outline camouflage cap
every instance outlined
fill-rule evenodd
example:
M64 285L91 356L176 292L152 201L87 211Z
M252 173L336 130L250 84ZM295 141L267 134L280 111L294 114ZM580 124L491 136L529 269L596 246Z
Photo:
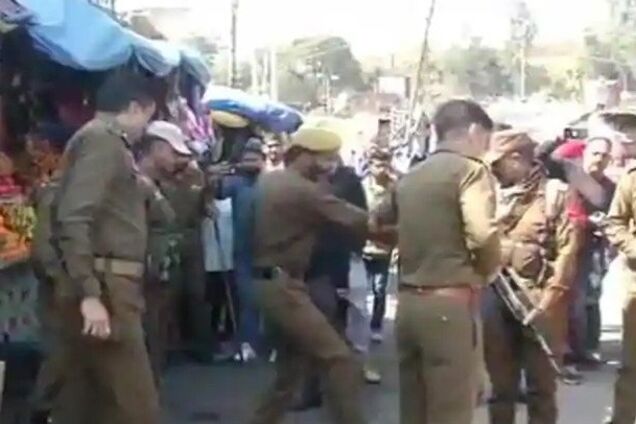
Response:
M492 136L490 144L490 148L484 159L488 163L492 164L499 160L506 155L511 153L523 151L530 148L534 148L535 144L531 137L524 131L510 129L507 130L496 132Z
M171 123L166 121L155 121L150 123L146 129L146 134L163 140L169 144L176 153L185 156L191 156L193 153L188 146L188 138L177 125Z

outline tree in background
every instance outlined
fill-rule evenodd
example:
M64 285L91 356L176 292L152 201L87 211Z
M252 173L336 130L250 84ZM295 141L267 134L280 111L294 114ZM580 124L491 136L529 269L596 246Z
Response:
M474 37L467 47L453 47L446 51L438 60L442 72L444 84L452 86L455 94L468 94L473 97L480 98L490 96L510 94L512 87L509 70L505 67L500 54L496 49L484 46L478 37Z
M607 30L603 32L596 32L588 31L585 36L584 41L585 52L581 62L587 76L591 78L621 79L628 89L632 85L636 74L636 62L634 58L636 54L636 0L607 0L611 16L610 24Z
M309 103L317 103L328 94L334 96L345 90L360 91L366 88L364 76L360 64L354 55L348 42L340 37L326 36L328 37L311 37L294 40L290 45L279 51L278 61L279 71L279 95L282 101Z

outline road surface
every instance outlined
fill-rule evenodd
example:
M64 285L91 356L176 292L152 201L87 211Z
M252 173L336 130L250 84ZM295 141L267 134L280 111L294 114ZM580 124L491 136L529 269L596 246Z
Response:
M189 365L172 369L167 373L163 402L166 409L166 424L207 423L241 424L246 422L259 395L272 379L271 365L260 363L241 366L231 364L206 367ZM604 359L609 362L599 370L586 373L586 383L580 386L561 386L559 392L560 417L559 424L600 424L611 401L620 343L620 313L622 297L616 270L612 270L606 281L604 298L602 304L604 320L603 349ZM394 299L390 302L387 341L373 352L384 376L381 386L366 386L363 399L371 424L398 424L398 385L396 357L390 329L394 312ZM329 422L323 409L309 413L290 415L285 424L316 424ZM481 407L477 412L476 424L487 424L485 408ZM520 416L526 412L520 406L519 411Z

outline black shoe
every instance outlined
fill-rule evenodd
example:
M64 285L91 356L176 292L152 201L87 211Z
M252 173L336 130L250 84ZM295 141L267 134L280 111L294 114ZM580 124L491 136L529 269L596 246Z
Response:
M579 365L580 368L586 370L595 370L601 367L604 363L600 355L596 353L588 353L580 360Z
M50 418L50 412L48 411L34 411L31 416L30 420L29 421L30 424L51 424L52 422Z
M528 404L528 394L525 390L521 392L520 392L517 399L517 403L522 404Z
M295 412L303 412L308 410L321 408L323 403L321 396L316 396L311 398L305 399L300 399L296 404L292 406L291 410Z
M200 365L212 365L215 359L214 355L211 351L203 350L191 350L190 355L191 359L196 363Z
M575 367L571 366L565 366L564 369L563 375L561 375L561 379L565 385L578 385L582 384L585 380L583 376Z
M220 416L218 413L211 411L198 411L190 414L188 418L188 422L197 423L204 423L217 422L220 420Z

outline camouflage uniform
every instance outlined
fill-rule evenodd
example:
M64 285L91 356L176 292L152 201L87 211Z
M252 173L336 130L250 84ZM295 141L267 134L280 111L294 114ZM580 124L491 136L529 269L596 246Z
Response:
M500 213L499 223L502 234L502 265L513 272L520 279L536 304L546 311L545 317L536 323L549 335L554 351L561 352L558 325L567 320L566 295L573 278L578 236L564 211L565 192L561 182L546 179L544 167L537 164L525 179L499 196L498 209ZM533 424L555 424L557 419L556 390L556 373L551 367L547 356L521 323L516 321L493 289L488 289L483 300L484 344L486 365L492 382L493 394L489 408L491 424L509 424L515 421L515 405L518 399L522 370L526 376L529 422ZM507 146L509 153L520 147L522 143ZM525 135L524 143L533 143Z

